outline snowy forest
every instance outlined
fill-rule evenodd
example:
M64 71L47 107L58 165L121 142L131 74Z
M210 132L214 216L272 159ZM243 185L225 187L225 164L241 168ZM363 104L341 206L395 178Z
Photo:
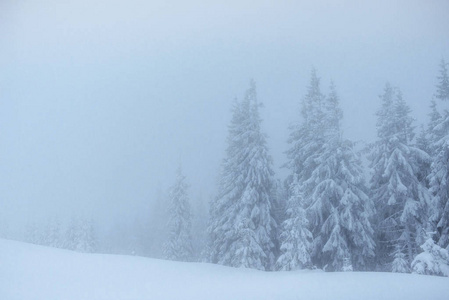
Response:
M172 0L53 0L35 1L0 0L0 300L130 300L299 300L448 300L449 290L449 0L305 0L285 1L261 0L192 1Z
M285 144L285 160L282 167L289 173L285 178L279 178L275 173L260 110L264 108L258 97L256 82L252 80L243 96L233 102L227 136L221 137L226 143L215 194L210 198L192 205L189 190L191 182L184 172L181 161L168 191L158 191L158 197L145 217L117 220L107 228L97 226L95 216L74 215L68 220L56 215L45 219L30 219L21 230L10 230L5 219L0 222L0 237L25 241L30 243L84 252L135 255L189 262L195 261L269 271L311 269L321 269L327 271L378 271L449 276L449 85L448 64L442 59L434 75L435 90L428 101L428 116L426 124L418 124L411 115L411 110L399 87L386 83L384 89L379 92L376 129L377 139L362 146L346 137L342 128L343 113L337 87L332 81L328 88L323 87L317 70L312 69L305 95L298 95L297 122L288 127L289 137Z

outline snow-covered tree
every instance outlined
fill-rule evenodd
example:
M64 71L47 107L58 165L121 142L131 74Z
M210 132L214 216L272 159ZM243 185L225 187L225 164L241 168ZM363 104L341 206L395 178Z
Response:
M438 79L437 90L435 97L443 101L449 101L449 78L447 66L449 66L448 65L443 58L440 63L440 73L438 77L436 78Z
M374 256L373 230L371 226L370 218L373 214L373 205L366 193L363 171L360 159L354 148L354 143L348 140L343 139L340 128L342 113L338 105L338 98L334 86L331 84L330 95L325 99L324 114L325 141L319 160L319 164L310 177L303 185L313 187L313 192L310 196L309 205L307 209L311 224L312 231L314 235L314 248L312 254L317 264L327 270L337 270L350 269L349 260L354 270L366 269L370 258Z
M288 198L286 214L286 218L282 224L280 238L280 248L281 254L277 261L277 269L286 271L299 269L310 268L312 265L310 254L312 246L312 235L308 228L308 222L305 211L303 207L303 197L299 188L300 186L295 178L291 185L291 196Z
M395 251L394 258L392 264L391 271L397 273L409 273L410 271L410 265L406 256L398 246L398 248L396 252Z
M29 220L26 224L25 226L24 239L26 242L34 244L39 244L37 245L43 244L42 237L43 235L41 229L36 221L32 220Z
M378 119L377 125L378 141L374 143L370 157L372 171L371 184L372 196L377 209L377 250L376 257L381 268L385 268L391 261L393 257L396 262L391 266L396 270L402 265L402 259L406 260L408 267L418 251L418 246L422 240L421 230L426 224L426 207L430 198L427 188L418 178L421 164L430 160L428 154L412 145L414 135L410 110L399 91L387 84L382 97L382 106L377 113Z
M168 207L168 239L164 246L164 254L166 259L182 261L188 261L192 260L192 247L191 226L192 228L191 219L191 210L187 192L188 186L186 179L182 172L181 167L179 167L177 171L176 180L175 184L171 187L170 191Z
M192 207L194 212L192 219L192 231L193 259L196 261L201 261L203 257L202 258L202 253L205 248L205 244L207 240L207 230L208 222L207 224L208 208L208 202L204 201L202 196L198 195L193 207Z
M43 237L43 244L51 247L55 247L57 248L62 247L61 225L58 218L56 217L51 217L47 222Z
M0 238L9 238L10 236L9 232L9 228L8 224L5 219L0 216Z
M75 251L82 252L90 253L95 251L96 247L96 236L93 221L90 219L78 217L73 216L66 230L65 240L63 243L64 248Z
M276 223L273 217L273 181L272 160L268 153L265 136L261 131L261 120L259 116L259 104L257 100L255 83L251 81L251 85L242 101L235 104L231 123L229 127L228 144L220 178L218 197L211 202L210 210L209 241L209 261L220 264L237 267L244 267L265 270L272 268L275 260L274 249L274 243Z
M449 111L445 110L441 115L436 109L434 103L429 126L432 139L432 152L433 160L431 166L431 172L428 177L430 188L433 198L432 197L431 214L430 218L437 232L436 236L437 244L442 247L449 249ZM446 64L442 60L441 69L441 73L438 78L440 82L437 88L437 93L436 97L441 100L449 100L448 85L449 87Z
M93 220L92 219L82 218L79 227L79 238L78 243L75 249L76 251L90 253L95 252L96 248L96 234Z
M411 265L413 273L428 275L446 276L449 277L449 254L447 250L435 244L433 238L429 236L423 245L421 245L423 252L422 252L416 256Z
M280 237L282 232L282 228L281 224L286 220L287 216L287 211L288 187L285 182L283 184L278 178L274 183L272 197L272 215L277 225L274 231L274 236L273 240L275 247L274 255L277 259L280 256L281 252L280 248L281 244ZM279 268L278 267L276 262L275 268Z
M313 239L311 257L314 264L327 270L340 270L353 268L357 270L366 268L368 259L373 256L374 242L372 237L373 233L370 222L373 208L366 191L360 159L354 150L354 144L342 138L340 126L342 115L334 85L332 84L329 96L325 98L320 89L320 81L313 69L308 92L304 99L301 112L303 119L302 123L292 128L289 141L291 146L287 153L289 160L286 165L291 171L291 192L288 204L289 218L286 222L292 223L299 219L303 219L301 210L296 205L303 205L309 220L309 228L313 235ZM283 240L287 241L293 239L285 237L296 232L286 230L283 234ZM294 200L299 197L292 191L300 191L304 201ZM307 222L296 221L296 226L303 225ZM286 243L284 249L294 249ZM297 227L296 230L304 231L304 229Z
M430 105L431 111L429 114L429 122L427 128L428 150L429 155L433 157L438 150L436 144L437 141L439 141L444 133L436 129L442 120L442 116L438 109L437 105L435 101L436 100L432 100Z

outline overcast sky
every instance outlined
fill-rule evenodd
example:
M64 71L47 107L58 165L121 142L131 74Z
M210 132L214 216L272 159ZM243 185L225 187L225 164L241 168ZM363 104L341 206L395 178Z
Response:
M220 162L223 157L231 104L235 97L241 98L252 77L257 83L259 98L265 105L261 112L278 176L283 178L285 171L278 168L284 163L289 124L299 120L299 104L306 91L312 66L316 68L326 92L331 79L335 81L344 112L344 135L355 140L372 141L375 137L375 111L379 106L379 95L387 81L400 88L419 122L425 122L433 92L440 58L449 59L449 0L363 1L130 1L46 0L42 1L2 0L0 4L0 201L4 216L23 220L35 214L69 214L73 211L101 211L103 216L115 216L127 213L144 212L155 197L158 188L164 190L173 182L177 165L181 162L191 185L192 202L200 196L205 200L214 194Z

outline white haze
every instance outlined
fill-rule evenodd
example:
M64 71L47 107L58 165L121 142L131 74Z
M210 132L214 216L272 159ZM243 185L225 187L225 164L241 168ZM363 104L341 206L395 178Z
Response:
M262 115L278 177L282 178L286 172L279 167L284 163L289 124L299 119L299 103L307 88L311 68L316 67L325 91L333 78L339 93L344 114L344 131L347 137L357 140L370 141L375 138L375 110L380 106L378 97L387 81L400 87L418 122L425 122L429 104L435 89L438 64L442 56L449 60L449 2L444 0L416 1L266 1L111 1L23 1L3 0L0 4L0 205L2 215L12 222L21 223L33 216L66 215L81 211L107 219L147 213L159 190L165 191L174 180L175 169L181 163L191 184L190 199L206 201L214 194L220 164L224 151L231 106L234 98L242 96L251 78L257 81L259 99L264 103Z

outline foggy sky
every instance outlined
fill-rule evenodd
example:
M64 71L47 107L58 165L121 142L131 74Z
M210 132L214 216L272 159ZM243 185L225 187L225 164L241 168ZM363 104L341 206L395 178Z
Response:
M326 92L331 79L335 82L344 112L344 135L349 138L368 142L375 139L375 112L380 104L378 97L387 81L400 88L419 122L425 122L429 104L434 92L439 61L443 56L449 61L449 2L444 0L418 1L304 1L159 1L86 1L20 1L5 0L0 3L0 202L5 218L24 220L34 215L65 214L81 211L109 217L145 212L159 190L165 190L173 183L177 166L181 163L191 185L190 196L193 202L200 197L205 202L214 194L220 163L223 157L231 106L235 97L242 98L251 78L257 82L259 100L264 103L261 115L278 176L282 178L287 171L278 168L286 161L288 125L299 120L299 104L306 91L312 66L316 68Z

